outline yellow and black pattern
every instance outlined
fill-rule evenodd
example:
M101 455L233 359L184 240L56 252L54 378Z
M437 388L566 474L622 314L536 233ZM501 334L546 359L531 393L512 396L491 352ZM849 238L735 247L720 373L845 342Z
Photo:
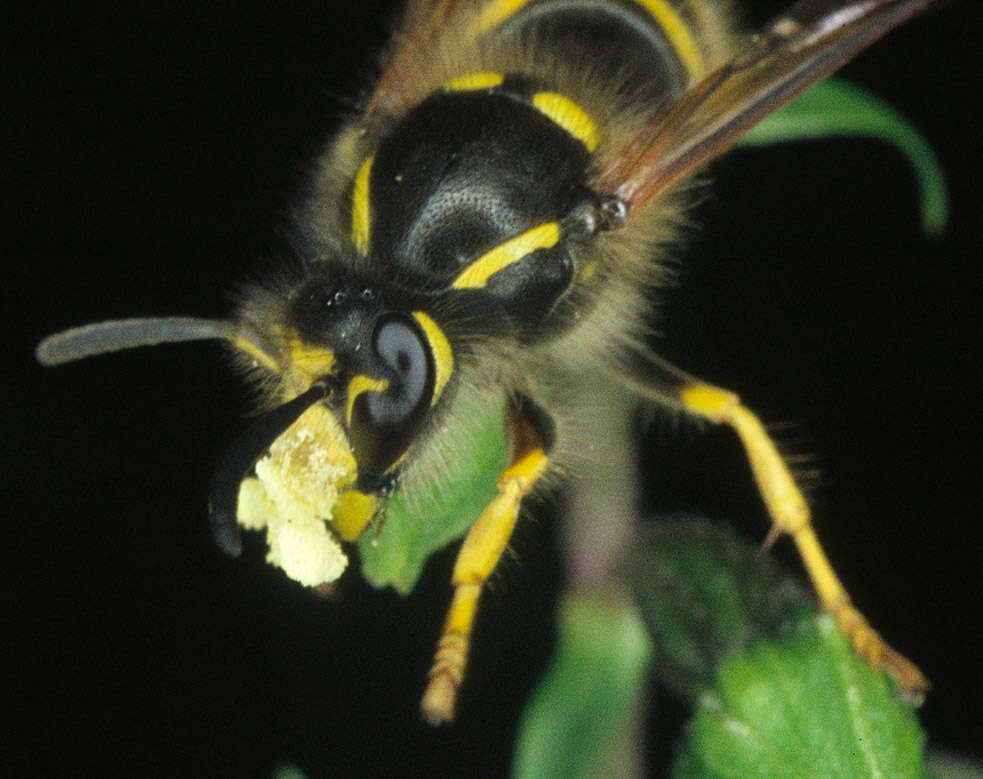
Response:
M553 89L545 89L528 77L480 70L451 80L394 128L390 136L360 164L351 187L351 237L356 251L370 262L380 253L388 266L405 264L409 270L433 274L453 289L487 289L504 298L518 296L517 283L527 286L523 308L532 297L554 296L572 277L572 261L563 255L561 219L577 204L560 199L573 188L585 193L589 155L597 148L599 128L595 120L573 99ZM538 180L553 178L554 198L538 186L538 203L523 203ZM505 149L494 137L504 120L517 136ZM530 224L529 215L534 210L543 216L537 224ZM448 229L461 233L457 241L447 242ZM432 246L427 233L436 234L441 244ZM568 161L565 167L552 162L558 157ZM557 280L555 269L562 269L563 279ZM536 272L545 280L537 285ZM530 268L518 266L526 259Z
M570 97L559 92L539 88L535 79L490 71L482 71L454 78L442 87L447 92L483 92L503 94L530 105L582 143L589 153L596 149L598 141L598 126L586 110Z
M600 7L590 7L572 0L558 3L554 2L547 9L544 0L492 0L484 4L470 28L479 36L504 31L508 32L539 22L547 16L546 22L576 18L586 28L592 28L595 32L609 26L612 19L618 19L624 50L635 56L639 55L638 43L630 37L633 33L660 37L662 54L671 56L680 70L686 74L688 81L694 81L707 73L709 51L707 43L715 37L707 27L718 26L718 20L713 16L697 11L693 3L673 2L666 0L615 0Z
M665 0L411 0L409 13L361 115L348 122L320 161L301 241L301 271L247 290L232 321L173 318L126 320L83 327L46 339L37 354L48 365L133 346L216 338L229 343L260 384L270 407L229 449L212 480L210 510L213 538L231 556L240 553L239 524L285 537L303 526L326 553L315 584L338 577L347 562L336 539L354 541L385 508L392 493L426 481L436 462L455 469L470 453L446 450L444 431L472 432L475 402L495 412L505 407L509 462L500 474L479 474L498 490L483 511L475 511L454 574L454 596L424 701L424 715L433 723L452 719L481 591L506 547L526 496L556 473L573 470L593 442L578 439L593 402L622 412L628 392L732 428L744 446L777 533L792 535L822 599L859 651L916 693L927 684L916 668L886 645L852 605L819 547L804 500L759 420L730 393L699 381L636 348L651 286L660 280L659 250L673 238L684 195L672 183L722 151L739 132L915 11L918 2L802 3L753 39L730 36L727 3ZM249 511L239 511L240 492L255 499ZM292 578L311 584L310 565L306 570Z

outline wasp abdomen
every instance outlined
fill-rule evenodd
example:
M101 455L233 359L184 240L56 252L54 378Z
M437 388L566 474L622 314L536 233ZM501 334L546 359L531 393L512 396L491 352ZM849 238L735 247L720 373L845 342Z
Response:
M631 0L599 2L592 0L546 1L525 3L515 14L502 22L495 35L500 40L521 39L533 46L548 46L565 60L572 62L589 62L593 75L600 84L632 84L639 103L655 106L679 99L684 93L690 78L703 68L702 57L687 25L671 3Z

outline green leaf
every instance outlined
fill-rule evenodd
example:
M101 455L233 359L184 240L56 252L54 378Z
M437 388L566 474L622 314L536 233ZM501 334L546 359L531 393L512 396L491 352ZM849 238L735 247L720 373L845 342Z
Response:
M758 146L781 142L844 136L859 136L877 138L892 144L908 159L916 175L920 196L921 227L926 235L934 237L944 232L948 217L947 192L945 178L940 162L924 136L909 122L886 102L863 90L838 79L830 78L814 86L794 101L756 125L741 138L739 145Z
M294 764L289 762L284 762L274 767L271 775L271 779L308 779L307 775L298 767Z
M913 714L895 698L888 678L857 658L829 615L816 615L813 601L779 569L770 557L725 527L696 519L653 523L637 540L627 574L653 642L655 675L696 703L696 710L674 768L676 777L903 777L924 775L923 737Z
M622 573L634 596L635 608L618 591L567 596L560 614L559 640L554 659L526 709L518 741L515 770L520 777L620 775L630 765L623 750L649 671L694 702L695 711L673 768L676 777L924 777L923 735L912 712L896 699L889 679L857 658L829 615L816 615L813 599L792 582L765 553L736 536L729 528L698 519L652 522L639 533Z
M422 463L413 472L431 474L426 481L405 483L388 499L379 531L370 526L358 541L363 577L376 588L391 586L404 596L412 591L428 558L434 553L466 534L481 512L497 493L497 476L507 465L502 404L491 403L459 415L466 423L440 431L441 447L431 447L430 461Z
M725 657L747 648L763 637L775 637L790 631L802 618L814 612L813 601L762 551L737 536L730 528L701 520L677 520L651 521L637 539L626 573L653 641L655 668L659 679L680 694L691 698L713 683L718 665Z
M673 769L677 779L696 777L772 778L783 777L924 777L923 737L913 713L896 701L889 682L858 659L830 616L822 615L803 622L796 637L780 642L761 642L748 651L723 662L713 689L702 695L685 744Z
M616 775L622 772L611 764L617 760L617 747L629 728L650 666L650 642L635 606L623 592L568 595L560 606L558 645L550 666L526 708L520 728L514 766L515 775L522 778Z

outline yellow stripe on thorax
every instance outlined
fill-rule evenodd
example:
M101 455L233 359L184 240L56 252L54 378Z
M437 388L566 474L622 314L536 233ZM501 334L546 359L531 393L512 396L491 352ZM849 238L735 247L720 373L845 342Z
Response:
M532 104L542 113L577 139L582 142L589 152L593 152L597 145L597 130L594 123L586 112L570 99L559 93L546 91L536 93L532 98Z
M468 74L455 78L443 85L443 88L448 91L459 91L461 92L488 89L502 84L504 80L504 75L500 73L489 71L483 71Z
M354 182L352 200L352 225L351 238L358 252L363 255L367 254L369 242L370 226L369 181L374 156L369 156L363 163L357 172Z
M452 287L456 289L481 288L493 274L518 261L538 249L553 247L558 242L560 235L560 225L556 222L549 222L537 226L503 243L487 252L464 269L453 282Z
M412 314L426 334L435 363L435 378L434 389L431 401L431 406L436 404L453 371L454 365L453 354L449 342L441 329L428 315L421 311L414 311Z

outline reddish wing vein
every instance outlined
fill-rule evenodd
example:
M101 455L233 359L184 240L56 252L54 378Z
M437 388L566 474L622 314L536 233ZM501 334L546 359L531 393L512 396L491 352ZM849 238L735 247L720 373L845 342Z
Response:
M676 104L650 123L630 142L598 180L597 189L604 194L614 194L634 212L644 208L651 199L679 178L723 153L753 125L847 62L870 44L937 0L873 0L845 4L819 0L804 0L769 24L761 34L750 37L741 55L707 76Z

